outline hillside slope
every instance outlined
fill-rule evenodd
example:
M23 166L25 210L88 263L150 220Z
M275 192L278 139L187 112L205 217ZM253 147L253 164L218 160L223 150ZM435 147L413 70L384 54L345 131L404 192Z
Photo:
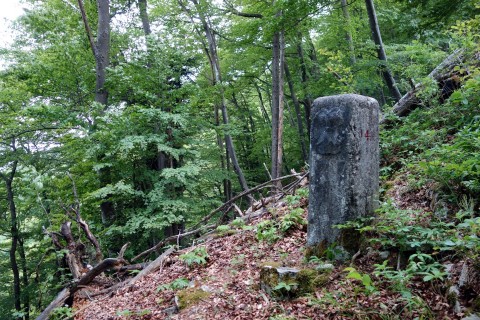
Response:
M76 320L105 319L404 319L460 319L464 313L454 314L454 308L450 304L441 284L422 282L421 277L412 278L408 286L408 292L396 290L391 281L373 274L374 265L383 263L385 253L366 245L352 265L355 269L343 270L349 265L337 265L329 275L326 283L316 288L312 293L293 300L277 300L269 296L259 285L261 268L266 265L278 265L301 268L313 268L324 263L316 258L306 263L303 252L306 239L306 229L304 224L298 223L283 234L279 229L276 234L262 238L261 234L266 235L264 226L269 225L269 221L280 221L293 210L302 210L302 216L306 219L307 199L296 196L288 196L264 210L265 214L243 226L237 222L203 238L203 242L170 255L160 269L146 276L129 287L98 296L94 294L112 283L108 281L100 282L77 293L74 306ZM393 250L387 259L395 263ZM370 288L366 282L367 278L371 279ZM199 259L192 259L194 252Z

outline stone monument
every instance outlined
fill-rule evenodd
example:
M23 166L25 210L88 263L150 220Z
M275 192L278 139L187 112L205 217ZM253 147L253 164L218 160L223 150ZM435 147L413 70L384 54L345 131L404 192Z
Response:
M333 226L373 214L378 201L379 175L379 109L378 102L373 98L352 94L346 94L319 98L314 101L311 114L310 171L310 185L307 242L307 256L322 256L329 250L334 251L337 259L344 259L358 250L359 242L359 235L351 229L337 229Z

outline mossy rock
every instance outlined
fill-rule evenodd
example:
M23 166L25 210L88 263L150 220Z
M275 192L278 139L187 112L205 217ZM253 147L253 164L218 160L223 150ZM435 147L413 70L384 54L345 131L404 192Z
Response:
M480 310L480 296L478 296L473 300L472 305L472 307L473 311L479 312Z
M360 249L365 246L364 236L357 230L353 228L345 228L340 230L336 243L329 243L326 239L316 244L307 246L305 253L307 260L313 256L320 258L325 257L330 260L339 261L347 261Z
M326 284L328 280L329 272L322 271L320 272L314 269L301 269L282 267L264 265L260 273L260 288L272 297L281 300L287 300L291 299L314 292L315 289Z
M282 263L277 261L265 261L260 264L260 267L269 267L278 268L282 267Z
M202 288L197 288L193 287L195 288L189 288L182 290L178 291L177 295L178 301L178 308L181 310L186 308L197 303L201 300L208 298L210 295L210 293L201 289Z

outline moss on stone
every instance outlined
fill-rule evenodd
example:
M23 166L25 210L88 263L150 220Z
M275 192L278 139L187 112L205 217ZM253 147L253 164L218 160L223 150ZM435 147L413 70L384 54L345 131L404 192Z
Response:
M203 290L199 288L188 288L183 290L182 290L177 293L178 301L178 306L180 310L184 309L190 306L195 304L199 301L208 298L210 295L210 293Z
M288 272L281 275L279 269L271 266L266 266L262 268L260 278L261 288L271 296L277 299L289 299L315 292L316 288L323 286L328 281L329 271L322 271L320 272L314 269L304 269ZM283 283L284 288L275 289L280 283Z
M473 300L472 305L472 307L473 311L477 312L480 311L480 296L478 296Z
M282 267L282 263L277 261L267 261L269 260L262 262L260 265L261 268L266 267L270 267L275 268Z
M351 255L355 254L359 249L360 247L362 236L359 231L353 228L347 228L341 230L339 240L340 246L342 247Z
M328 243L325 240L320 243L313 246L307 246L305 254L307 259L309 259L311 257L315 256L319 258L323 257L327 254L326 253L328 247Z
M303 295L315 292L316 287L317 288L324 285L328 280L328 273L321 273L314 269L301 269L297 277L299 286L299 295Z

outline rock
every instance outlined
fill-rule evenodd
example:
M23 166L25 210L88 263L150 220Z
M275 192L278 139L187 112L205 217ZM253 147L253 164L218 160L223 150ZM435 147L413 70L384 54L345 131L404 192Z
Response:
M383 251L379 252L379 257L383 260L389 259L387 258L390 256L390 252L388 251Z
M460 274L458 282L459 288L462 288L467 286L469 282L469 268L467 263L464 263Z
M321 256L327 253L333 254L336 259L343 260L357 251L359 246L359 234L349 229L338 229L333 226L373 214L378 201L379 177L379 108L378 103L375 99L358 95L349 94L320 98L316 99L313 105L312 114L310 153L310 187L307 244L307 256Z
M301 295L314 292L313 291L318 287L325 284L332 269L319 271L311 269L301 269L285 267L264 266L260 273L260 287L269 295L274 298L282 300L292 299Z
M472 314L466 317L462 318L462 320L480 320L480 316L476 314Z
M447 292L447 300L451 306L453 306L454 311L457 315L458 314L462 312L460 304L458 299L460 295L460 292L457 286L454 285L449 288Z
M166 315L171 316L178 313L179 310L178 310L177 306L172 306L174 307L165 308L167 309L162 310L162 312L168 314Z
M177 306L179 310L182 310L196 304L197 303L201 300L207 299L211 294L212 293L204 291L200 288L195 287L192 287L178 291L177 295L175 297L175 301Z
M333 271L334 267L334 265L329 263L325 263L323 264L319 264L315 269L320 272L331 271Z

